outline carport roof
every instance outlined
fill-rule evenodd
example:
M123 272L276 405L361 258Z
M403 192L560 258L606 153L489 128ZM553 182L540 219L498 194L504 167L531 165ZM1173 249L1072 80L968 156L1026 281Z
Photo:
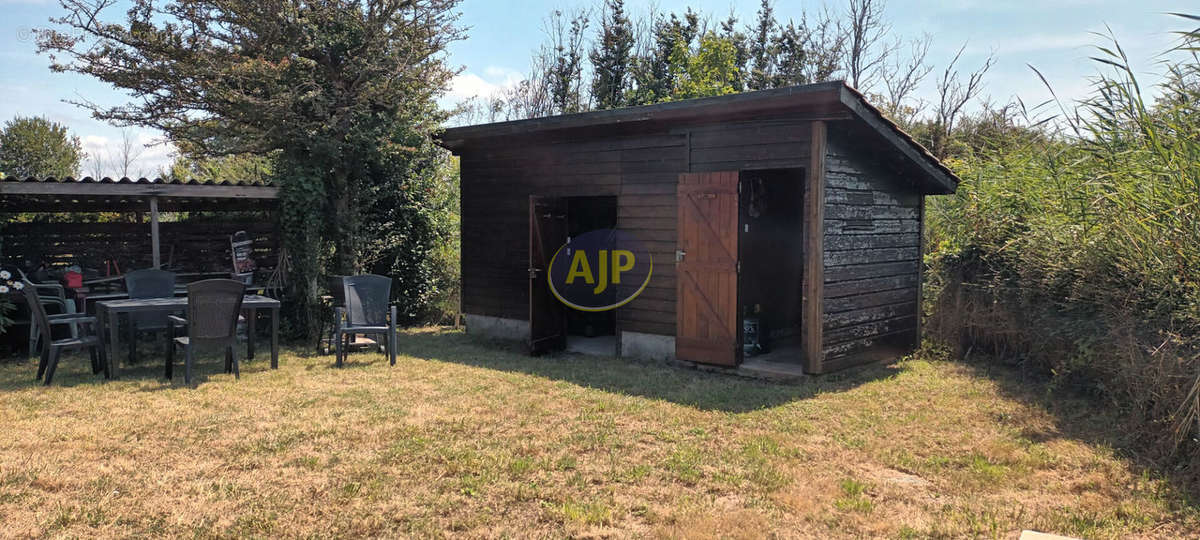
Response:
M156 179L104 178L29 178L7 177L0 181L0 211L17 212L113 212L146 210L150 199L157 199L160 211L245 210L272 208L278 200L279 188L268 183L221 181L188 181Z

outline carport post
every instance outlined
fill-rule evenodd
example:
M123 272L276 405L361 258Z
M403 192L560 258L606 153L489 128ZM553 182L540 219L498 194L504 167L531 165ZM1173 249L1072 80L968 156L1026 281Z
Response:
M160 254L159 220L158 203L158 199L155 195L150 198L151 230L153 268L157 269L161 267Z

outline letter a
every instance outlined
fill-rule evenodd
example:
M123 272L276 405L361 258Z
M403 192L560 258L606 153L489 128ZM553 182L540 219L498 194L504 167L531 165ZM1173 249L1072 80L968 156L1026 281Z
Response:
M577 276L582 277L587 284L594 284L595 282L584 250L577 250L572 261L565 284L572 284Z

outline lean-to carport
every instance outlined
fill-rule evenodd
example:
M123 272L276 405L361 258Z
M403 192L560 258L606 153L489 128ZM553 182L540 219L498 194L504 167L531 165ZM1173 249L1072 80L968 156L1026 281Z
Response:
M160 234L160 212L273 210L277 205L279 188L271 185L245 182L190 182L122 178L118 180L107 178L98 180L90 178L77 179L63 178L6 178L0 182L0 212L88 213L93 212L145 212L149 214L150 243L152 267L162 267L162 254Z

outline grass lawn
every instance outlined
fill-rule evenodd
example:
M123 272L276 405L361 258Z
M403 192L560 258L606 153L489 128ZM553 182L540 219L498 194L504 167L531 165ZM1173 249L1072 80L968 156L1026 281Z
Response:
M1025 528L1091 538L1196 536L1200 531L1200 513L1171 484L1122 456L1122 436L1101 407L1024 386L1012 374L919 357L789 387L624 360L573 355L529 359L514 346L482 343L456 332L428 329L403 332L394 368L379 354L357 354L339 371L328 358L286 349L278 371L267 370L264 356L243 366L241 381L223 374L216 357L200 364L197 388L163 382L158 364L124 371L122 380L102 384L78 357L65 359L53 387L37 386L32 363L0 364L0 536L242 536L699 537L1010 537Z

